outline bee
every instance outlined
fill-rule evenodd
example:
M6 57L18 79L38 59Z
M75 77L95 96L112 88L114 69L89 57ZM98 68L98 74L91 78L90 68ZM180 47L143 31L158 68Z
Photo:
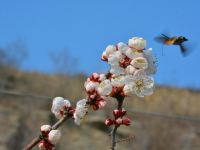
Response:
M155 38L156 41L166 45L175 45L179 46L180 49L182 54L185 56L186 55L188 50L184 45L183 43L189 40L185 37L183 36L176 36L170 37L164 34L160 34L162 35Z

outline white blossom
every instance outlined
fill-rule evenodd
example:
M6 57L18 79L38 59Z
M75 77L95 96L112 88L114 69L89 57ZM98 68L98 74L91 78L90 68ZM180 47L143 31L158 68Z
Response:
M129 83L130 84L126 84L123 89L123 91L126 96L130 96L133 92L133 84Z
M156 73L157 69L156 61L156 57L153 55L152 50L153 49L147 49L149 50L145 50L143 53L144 57L146 58L148 63L148 67L145 71L147 75L151 75Z
M50 131L51 127L50 125L42 125L41 127L41 131L44 132L46 132Z
M127 49L129 48L125 43L121 42L117 44L118 49L121 53L126 54Z
M129 39L128 44L130 47L136 50L141 50L145 49L146 45L146 40L142 39L144 38L133 37L132 39Z
M116 77L111 79L111 82L112 86L117 87L122 87L125 83L124 84L125 80L124 76L118 76Z
M116 51L116 52L110 55L109 54L108 60L108 64L112 65L116 65L120 63L118 62L124 58L124 56L120 51Z
M134 74L136 70L136 68L131 65L128 65L125 70L126 74Z
M48 139L51 143L55 145L56 144L57 144L61 137L61 132L58 130L51 130L48 135Z
M84 85L84 86L87 92L88 91L92 91L96 89L97 89L97 88L99 84L98 82L88 81L86 81Z
M99 80L102 81L106 79L106 75L104 74L100 74L99 76Z
M107 79L105 80L99 84L99 86L97 90L100 95L104 96L109 95L112 91L112 86L110 80Z
M140 97L143 97L147 95L151 95L153 93L154 85L154 81L152 77L150 76L144 75L140 75L138 76L134 76L133 88L134 94L135 94Z
M147 69L148 67L148 63L146 58L144 57L138 57L136 58L131 61L131 65L136 68L139 69Z
M116 47L113 45L108 45L106 48L105 52L108 57L109 55L114 53L116 51Z
M63 115L59 112L65 107L70 107L71 105L70 101L68 100L66 100L62 97L55 97L53 100L53 102L51 110L54 115L55 115L57 119L60 119L62 116Z
M111 73L117 75L121 75L125 73L125 72L124 68L120 67L119 64L117 65L111 65L110 72Z
M74 115L74 122L78 125L80 125L80 123L83 118L87 113L88 111L88 107L89 107L87 103L88 100L84 99L80 100L79 100L76 105L76 109Z

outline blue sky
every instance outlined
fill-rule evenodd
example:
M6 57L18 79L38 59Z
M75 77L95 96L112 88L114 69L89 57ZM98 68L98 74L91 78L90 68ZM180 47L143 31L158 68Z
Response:
M51 0L19 0L15 1L7 0L0 0L0 47L4 47L8 44L19 39L24 41L29 51L29 56L22 68L25 70L36 70L50 73L54 69L48 55L50 50L56 53L63 49L67 49L71 56L78 59L78 63L76 70L89 74L93 72L106 72L109 66L100 60L101 54L108 44L115 44L121 41L126 43L129 38L135 36L139 36L145 38L148 43L147 47L152 47L158 59L158 71L155 77L157 83L177 86L182 87L187 87L200 88L200 62L200 53L198 43L200 35L200 21L199 17L200 13L200 1L196 0L118 0L103 0L99 1L91 0L61 0L57 1ZM161 45L155 42L153 38L166 29L172 35L183 35L196 44L195 50L187 57L183 58L180 53L178 47L172 46L164 46L164 57L162 54Z

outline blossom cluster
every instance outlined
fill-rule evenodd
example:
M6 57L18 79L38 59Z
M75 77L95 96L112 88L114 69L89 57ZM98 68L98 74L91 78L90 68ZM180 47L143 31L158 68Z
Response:
M55 144L57 144L61 137L61 132L58 130L52 130L51 126L49 125L44 125L42 126L41 127L41 133L42 139L39 143L38 146L40 150L53 150L55 148Z
M111 45L107 46L105 50L102 55L102 60L107 62L110 66L110 71L109 71L112 75L111 83L114 87L120 89L121 87L122 93L126 96L128 96L132 94L135 94L140 97L145 97L143 96L149 95L153 93L154 85L154 81L152 77L152 75L156 73L156 59L152 52L152 49L146 49L146 41L142 38L134 37L131 39L129 39L128 44L123 43L121 42L116 45L117 46Z
M146 49L146 41L142 38L134 37L129 40L127 44L121 42L116 45L109 45L105 50L102 55L102 60L107 62L110 66L110 69L108 73L104 74L93 73L90 77L88 77L84 85L87 96L86 98L78 101L75 107L71 106L70 101L63 98L59 97L54 98L51 110L57 119L60 119L67 116L74 119L75 124L80 125L81 121L86 115L90 106L95 110L102 108L106 105L107 97L112 97L117 99L118 103L127 96L136 95L140 97L143 97L147 95L151 95L153 93L154 85L154 81L152 75L156 74L156 59L152 52L152 48ZM41 127L42 139L39 144L39 148L42 150L52 150L60 138L61 135L59 130L52 130L50 125L45 125ZM131 120L126 117L126 110L121 108L121 106L117 109L113 110L114 119L106 119L105 124L108 126L114 125L117 126L123 125L130 126Z

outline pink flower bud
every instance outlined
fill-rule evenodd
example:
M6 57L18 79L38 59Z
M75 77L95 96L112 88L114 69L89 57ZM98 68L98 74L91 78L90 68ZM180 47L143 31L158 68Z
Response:
M122 118L119 118L115 120L115 122L117 125L121 125L123 122Z
M92 94L94 95L90 95L89 98L91 99L95 99L96 95L97 94Z
M102 100L98 102L98 107L101 108L105 107L106 103L107 104L105 100Z
M44 139L40 141L38 145L39 149L42 150L54 150L52 149L56 146L51 143L49 142L51 141L44 140Z
M96 73L93 73L92 76L96 81L99 77L100 76Z
M127 118L126 118L122 120L122 124L127 125L125 126L129 126L131 123L131 119Z
M122 117L126 114L126 110L122 109L122 110L115 109L114 111L113 109L113 114L115 117L116 118Z
M46 150L45 143L45 141L43 140L41 140L38 145L39 149L42 150Z
M113 120L109 119L106 119L105 121L105 125L110 126L114 124Z

